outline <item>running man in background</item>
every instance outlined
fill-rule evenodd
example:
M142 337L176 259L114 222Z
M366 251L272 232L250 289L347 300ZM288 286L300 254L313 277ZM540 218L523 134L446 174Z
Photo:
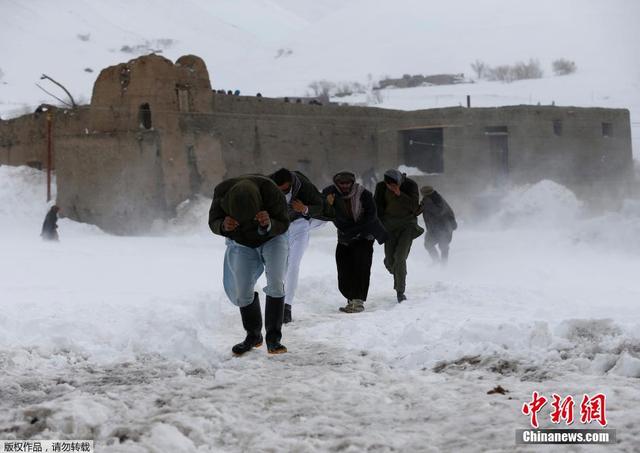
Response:
M53 241L59 241L58 228L57 222L60 209L57 205L53 205L50 209L47 214L43 223L41 234L42 240Z
M424 245L433 260L442 264L446 264L448 260L449 250L449 245L452 240L453 231L457 228L457 224L453 210L440 194L430 186L425 186L420 189L423 196L421 204L422 213L427 231L425 235ZM437 244L439 251L435 248Z
M425 231L418 225L417 218L419 211L419 192L417 183L398 170L391 169L384 172L384 180L377 184L374 197L376 203L378 215L389 235L384 245L385 254L384 265L394 278L394 288L396 292L398 304L406 300L405 291L406 287L407 261L413 240L420 236Z

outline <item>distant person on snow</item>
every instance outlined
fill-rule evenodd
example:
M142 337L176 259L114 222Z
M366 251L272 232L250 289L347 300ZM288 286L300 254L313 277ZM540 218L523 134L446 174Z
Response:
M340 307L340 311L347 313L357 313L363 311L369 288L374 238L381 244L386 240L387 234L376 214L376 207L372 194L361 185L356 182L355 174L344 170L333 177L334 184L325 188L322 192L326 199L325 212L326 218L332 220L338 231L338 243L335 251L338 279L338 286L341 293L347 300L346 307Z
M405 292L406 284L407 267L406 263L413 240L420 236L424 231L417 223L417 217L419 213L420 197L417 183L396 169L389 169L384 174L384 180L376 185L374 198L376 203L378 215L389 235L384 245L385 256L384 261L385 266L394 278L394 287L397 297L397 302L400 303L406 300Z
M46 215L42 228L41 236L43 240L54 241L59 241L59 236L57 231L58 227L57 222L60 209L57 205L53 205L50 209Z
M285 296L284 323L288 323L292 321L291 311L298 282L300 264L304 253L309 243L309 233L311 229L311 218L323 214L323 201L319 191L304 174L298 171L292 171L282 168L269 176L286 197L290 225L287 233L289 246L287 269L285 281Z
M425 186L420 189L423 196L420 206L427 231L425 235L424 246L434 261L446 264L448 260L449 249L449 245L452 240L453 231L457 228L457 224L453 210L440 194L430 186ZM440 252L435 248L437 244Z
M240 355L262 345L262 317L258 293L254 291L255 284L262 273L266 274L267 285L264 289L266 294L265 323L267 349L270 354L287 353L287 348L281 343L285 293L284 286L288 249L286 232L290 224L285 197L272 180L261 175L245 175L224 181L215 187L209 215L209 226L213 233L226 237L226 248L223 270L223 285L230 302L239 307L246 336L244 341L233 346L232 353Z

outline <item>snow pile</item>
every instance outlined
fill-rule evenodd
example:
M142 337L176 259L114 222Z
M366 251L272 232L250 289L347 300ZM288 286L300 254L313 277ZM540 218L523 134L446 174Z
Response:
M603 213L594 214L590 212L587 205L576 198L575 194L565 187L554 182L546 180L535 184L512 188L507 194L486 192L480 198L484 197L488 209L494 205L498 206L497 211L489 215L487 220L481 223L485 227L502 230L507 234L529 235L534 242L544 239L562 242L563 246L594 248L603 252L615 251L636 254L640 251L640 201L633 199L623 200L620 209Z
M571 363L572 358L581 371L594 374L603 374L610 373L615 375L636 378L640 378L640 338L636 335L627 333L615 322L611 319L571 319L560 322L555 331L557 337L554 345L550 345L559 351L561 359Z
M640 253L640 201L627 199L623 203L622 208L618 211L606 213L583 221L573 234L573 238L576 243L588 244L604 251L623 251L637 255Z
M501 227L532 227L566 225L576 221L581 213L583 205L570 190L559 184L549 180L544 180L537 183L513 188L501 201L496 214L493 216L493 220Z
M433 294L426 297L414 296L407 306L392 312L385 309L385 316L370 314L356 324L349 320L338 319L311 327L307 333L310 338L322 337L329 341L332 336L339 336L341 332L349 331L349 342L354 349L382 356L389 362L403 369L414 370L428 370L453 374L474 370L505 376L514 376L527 381L542 381L558 377L570 372L579 372L586 375L613 375L640 378L640 338L637 334L638 324L597 318L569 319L558 322L550 317L542 321L532 312L528 317L532 321L517 321L513 318L517 312L512 310L519 301L483 300L481 291L461 296L459 288L440 297ZM541 309L553 310L552 304L544 305L527 295L526 288L518 298L540 304ZM446 304L455 304L450 309L442 309ZM461 317L451 316L456 310ZM456 304L453 300L457 296L460 301Z

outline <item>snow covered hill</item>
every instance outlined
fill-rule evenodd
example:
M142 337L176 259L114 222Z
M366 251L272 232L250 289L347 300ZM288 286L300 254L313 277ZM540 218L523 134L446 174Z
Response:
M93 84L100 69L155 50L174 60L189 52L205 58L215 88L238 89L250 95L259 91L268 96L304 95L313 80L368 82L387 75L397 77L403 74L471 73L470 63L479 59L492 66L537 58L545 71L545 78L508 84L483 82L473 85L384 91L382 107L413 109L464 104L466 94L473 95L473 105L503 105L527 103L631 108L635 150L640 149L640 37L636 23L640 16L640 4L633 0L598 1L594 0L549 0L522 2L503 0L459 0L448 2L405 0L371 2L367 0L245 0L125 1L65 0L60 2L3 0L0 4L0 42L5 43L0 50L0 116L7 118L32 110L33 105L54 100L35 86L35 82L60 95L57 88L38 79L43 72L66 85L78 100L89 103ZM572 76L552 77L551 61L562 57L576 61L579 71Z

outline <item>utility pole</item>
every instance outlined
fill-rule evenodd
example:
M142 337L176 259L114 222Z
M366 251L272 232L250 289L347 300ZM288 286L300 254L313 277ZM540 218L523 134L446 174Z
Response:
M47 126L47 202L51 201L51 183L52 157L52 117L51 112L49 109L46 116Z

